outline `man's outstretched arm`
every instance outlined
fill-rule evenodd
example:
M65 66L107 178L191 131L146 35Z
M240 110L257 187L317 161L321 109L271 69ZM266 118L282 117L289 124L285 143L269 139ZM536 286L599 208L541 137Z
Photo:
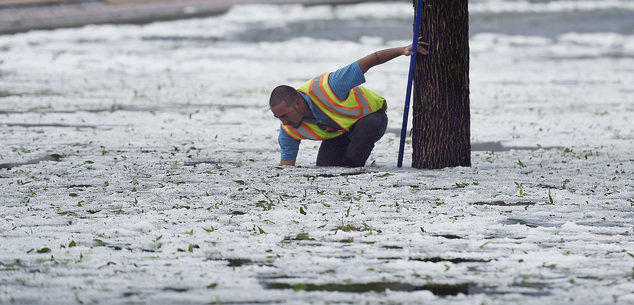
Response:
M384 63L402 55L409 56L413 54L412 49L412 44L404 47L399 47L386 49L375 52L360 59L357 62L364 73L374 66ZM430 52L424 47L430 45L426 42L423 42L419 37L417 49L418 53L426 55Z

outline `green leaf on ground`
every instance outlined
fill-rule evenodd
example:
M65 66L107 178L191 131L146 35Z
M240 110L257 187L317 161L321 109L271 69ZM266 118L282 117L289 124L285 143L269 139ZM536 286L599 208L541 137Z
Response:
M551 195L551 193L549 189L548 196L549 204L554 205L554 201Z
M96 246L107 246L108 244L109 243L102 241L104 240L99 239L95 239L93 240L96 244Z
M64 154L59 154L55 153L50 155L48 155L56 161L60 161L62 159L66 157L66 155Z
M293 286L292 285L293 290L302 290L306 289L306 285L304 284L303 284L299 283L301 284L297 284Z
M38 250L37 249L37 253L50 253L51 251L51 249L47 247L43 247L45 248L42 248Z

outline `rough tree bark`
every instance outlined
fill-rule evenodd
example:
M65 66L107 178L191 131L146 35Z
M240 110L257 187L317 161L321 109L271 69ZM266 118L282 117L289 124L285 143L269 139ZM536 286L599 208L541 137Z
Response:
M430 55L425 56L417 55L414 80L412 130L413 159L412 167L432 169L457 166L471 166L470 151L469 68L469 43L468 0L425 0L419 32L424 41L429 42Z

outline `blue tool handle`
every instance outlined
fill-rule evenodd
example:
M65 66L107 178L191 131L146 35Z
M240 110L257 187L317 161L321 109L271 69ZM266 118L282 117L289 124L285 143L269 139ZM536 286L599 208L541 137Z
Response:
M402 125L398 157L397 167L402 167L403 154L406 135L410 101L412 88L412 84L414 75L419 33L420 21L421 13L422 15L423 0L417 1L417 6L415 14L414 31L412 42L412 50L413 54L411 55L407 87L406 97L405 101Z

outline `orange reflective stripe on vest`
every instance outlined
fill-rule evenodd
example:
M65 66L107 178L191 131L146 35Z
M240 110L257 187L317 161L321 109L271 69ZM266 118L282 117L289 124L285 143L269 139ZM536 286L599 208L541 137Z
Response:
M336 137L343 134L344 130L339 130L335 131L322 129L316 124L308 122L303 122L297 129L289 125L281 125L281 129L282 128L292 137L298 140L305 139L320 140L324 140Z
M317 104L322 111L326 108L353 119L359 119L373 112L365 95L360 87L356 87L351 90L350 94L354 94L354 104L348 106L344 104L350 99L350 97L344 101L340 100L332 91L329 85L328 80L330 73L326 73L319 77L319 82L315 82L315 78L311 80L309 95L313 101Z

